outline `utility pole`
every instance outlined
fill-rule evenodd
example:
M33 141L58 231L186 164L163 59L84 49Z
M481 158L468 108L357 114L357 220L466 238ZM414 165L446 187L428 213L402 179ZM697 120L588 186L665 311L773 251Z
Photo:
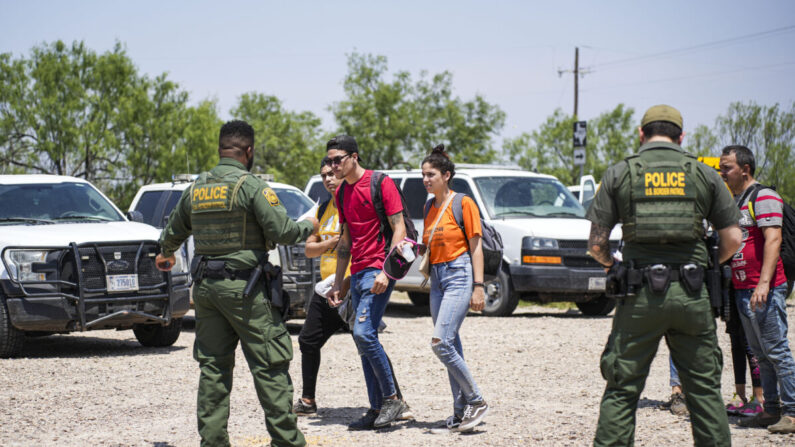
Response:
M579 77L591 72L587 69L581 70L579 66L579 48L575 46L575 54L573 70L568 70L558 69L559 78L564 73L572 73L574 76L574 111L573 115L575 123L574 152L574 159L575 165L580 165L580 178L582 178L584 173L585 155L585 134L586 122L578 122L578 109ZM577 129L581 129L582 135L577 136Z
M573 72L574 76L574 112L573 116L576 121L578 114L578 89L579 67L579 48L575 46L575 51L574 68Z
M579 48L575 46L575 52L574 65L573 69L558 69L558 74L560 78L565 73L572 73L574 76L574 111L573 115L576 121L578 114L578 107L579 85L578 81L580 77L590 73L592 71L588 68L580 69L579 64Z

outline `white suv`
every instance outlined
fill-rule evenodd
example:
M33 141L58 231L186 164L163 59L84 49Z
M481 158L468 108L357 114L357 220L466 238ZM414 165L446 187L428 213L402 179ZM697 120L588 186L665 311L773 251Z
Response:
M0 175L0 329L0 357L11 357L21 352L26 335L41 335L100 329L132 329L140 343L146 346L169 346L177 340L181 330L181 317L189 310L188 267L180 255L172 274L156 270L154 260L159 250L157 230L151 226L129 221L111 201L86 180L72 177L48 175Z
M269 252L269 262L275 265L281 265L283 273L283 289L290 299L291 305L289 317L305 317L306 307L313 294L314 285L319 275L319 264L305 256L304 243L289 246L279 245ZM175 175L173 182L152 184L144 186L138 191L129 208L130 213L139 212L141 221L159 229L163 228L185 189L189 188L197 176L186 174ZM277 195L291 219L296 219L313 207L314 203L300 190L290 185L274 182L266 175L257 174L264 178ZM189 266L193 258L194 248L192 235L183 245L180 250L186 258Z
M516 167L459 164L451 186L454 191L465 193L475 201L483 219L491 224L501 235L504 245L503 268L496 277L487 282L485 315L509 316L517 306L519 298L538 302L573 301L583 313L590 315L607 315L616 304L604 295L605 273L599 264L586 254L590 223L584 218L585 210L567 188L553 176L523 171ZM423 207L429 196L422 183L421 170L411 169L383 171L400 186L407 202L408 212L419 232L423 229ZM415 262L409 274L395 285L396 290L406 291L415 305L428 305L428 286L421 287L422 277L417 270L419 263ZM329 197L318 176L312 176L304 191L314 200L324 200ZM619 228L611 234L611 248L617 249L621 234Z

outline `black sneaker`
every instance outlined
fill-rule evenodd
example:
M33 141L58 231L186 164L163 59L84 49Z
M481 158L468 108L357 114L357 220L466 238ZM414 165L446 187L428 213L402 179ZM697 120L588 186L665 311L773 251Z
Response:
M305 403L303 399L299 398L294 405L293 410L296 415L309 415L317 413L317 407L316 402L310 405Z
M379 412L369 409L362 418L348 425L348 430L354 431L365 430L372 430L375 428L374 423L379 416Z
M461 419L458 415L454 415L447 418L447 419L444 423L437 427L430 429L430 434L444 434L452 432L457 430L461 423Z
M454 431L464 432L473 430L475 426L481 423L488 411L489 407L485 400L478 403L470 404L465 407L464 414L458 428L453 430Z
M373 424L375 428L380 428L388 426L403 413L407 406L401 399L385 399L382 405L380 413Z

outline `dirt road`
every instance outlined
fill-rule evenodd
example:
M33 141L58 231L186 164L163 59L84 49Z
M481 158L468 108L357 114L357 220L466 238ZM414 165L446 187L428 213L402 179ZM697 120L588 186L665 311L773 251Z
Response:
M399 382L418 420L375 432L347 432L346 424L366 411L367 400L359 359L349 333L335 334L324 350L317 395L320 406L319 416L299 419L310 446L466 446L589 445L592 440L604 385L597 362L610 329L611 318L584 317L577 311L523 306L510 318L489 318L471 314L464 323L462 337L468 363L492 409L484 424L472 434L429 434L429 429L441 423L453 410L445 369L430 351L431 318L415 311L404 296L396 295L386 315L387 329L381 338L396 367ZM0 360L0 444L16 446L198 446L195 422L195 408L198 367L192 358L193 330L187 329L173 347L166 349L142 348L130 331L61 335L29 339L22 359ZM636 443L641 446L692 445L689 420L657 408L669 397L667 349L662 343L639 404ZM244 357L238 349L229 431L234 446L268 446L269 439ZM795 445L795 435L773 436L764 431L736 427L736 418L730 418L734 445ZM725 360L723 393L727 402L733 391L728 338L719 322L719 334ZM290 368L297 396L301 391L300 354L297 342L298 324L290 324L296 356ZM788 311L791 322L795 320L795 310L791 302ZM791 331L790 344L795 345Z

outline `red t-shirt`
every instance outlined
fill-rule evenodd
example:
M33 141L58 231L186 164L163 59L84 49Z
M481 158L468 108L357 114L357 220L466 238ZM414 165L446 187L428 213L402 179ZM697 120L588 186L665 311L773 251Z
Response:
M744 203L740 204L741 218L739 222L743 235L742 245L731 261L734 289L754 289L758 284L763 262L765 238L761 227L770 226L781 226L783 219L783 202L780 196L773 189L764 188L759 191L753 207L754 211L754 217L752 217L748 206L750 199L750 194L744 198ZM770 285L771 289L787 282L781 258L779 257Z
M385 257L385 249L392 241L378 241L380 222L373 204L370 191L370 184L373 172L372 170L366 170L363 176L354 184L346 184L344 189L343 208L338 207L340 226L344 223L349 227L352 243L350 272L354 274L367 268L373 268L382 269ZM382 183L382 195L385 211L387 216L393 215L403 210L399 193L392 179L387 176ZM343 188L338 188L334 198L338 206L340 200L339 191Z

